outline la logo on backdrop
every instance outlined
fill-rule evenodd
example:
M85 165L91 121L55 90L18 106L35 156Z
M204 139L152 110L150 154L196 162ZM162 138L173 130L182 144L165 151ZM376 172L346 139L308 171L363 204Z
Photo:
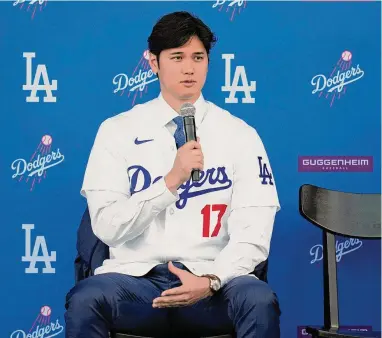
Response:
M22 258L22 262L29 262L29 266L25 268L25 274L39 274L39 268L35 266L37 262L44 263L45 267L41 269L43 274L54 274L56 269L52 267L51 263L56 261L56 251L51 251L51 254L49 254L46 241L45 236L36 236L32 252L32 240L31 231L35 228L34 224L22 224L22 229L25 230L25 254ZM39 256L40 248L42 254Z
M65 328L60 324L59 319L52 320L52 308L46 305L41 307L40 312L35 319L31 327L27 332L21 329L16 330L10 334L10 338L49 338L54 337L62 333Z
M32 84L32 70L32 61L37 55L33 52L24 52L22 57L26 58L26 84L23 85L23 91L30 91L30 95L26 98L26 102L32 103L36 103L40 102L40 98L36 95L38 91L45 91L45 96L42 101L52 103L56 102L57 97L53 96L52 90L53 91L57 90L57 80L54 80L50 83L46 65L44 64L38 64L36 70ZM40 83L42 79L43 84Z
M24 182L30 185L30 191L34 190L36 184L41 183L47 176L47 170L56 166L63 162L65 157L61 153L59 147L54 151L51 150L53 140L51 135L44 135L38 145L29 159L19 158L13 161L10 168L14 171L12 178L17 180L19 182Z
M255 103L255 98L251 96L251 92L256 92L256 81L252 81L248 82L248 80L245 67L242 65L235 67L235 71L232 80L231 75L231 60L235 59L235 54L222 54L222 57L225 61L225 85L220 88L224 92L229 92L229 96L225 98L225 103L238 103L238 99L236 96L236 92L243 92L244 96L241 100L242 103Z
M230 0L227 6L226 4L228 0L216 0L216 1L212 6L212 8L216 8L220 12L225 12L230 14L230 21L234 21L235 15L239 14L246 8L247 4L247 0Z
M47 0L28 0L30 1L22 0L16 0L13 4L13 6L19 6L17 7L21 10L25 10L28 12L32 13L31 16L32 20L34 19L36 12L40 11L40 12L45 8L47 4ZM24 6L27 2L27 6L24 7Z
M331 108L335 99L339 100L347 93L347 86L361 79L364 75L364 71L360 67L358 63L356 67L351 66L353 65L352 60L353 56L351 52L345 49L328 77L322 74L315 75L311 80L311 84L314 88L312 94L318 93L319 98L323 97L329 100Z
M115 95L118 91L120 96L127 95L131 100L132 107L136 102L137 98L140 99L147 93L148 89L148 85L158 80L158 79L154 74L151 69L148 61L149 59L149 51L145 50L130 76L124 73L120 73L116 75L113 79L113 83L116 87L114 90Z

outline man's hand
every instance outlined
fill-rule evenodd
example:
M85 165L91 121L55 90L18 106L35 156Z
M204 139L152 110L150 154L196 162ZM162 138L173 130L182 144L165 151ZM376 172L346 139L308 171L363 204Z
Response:
M210 288L210 283L209 278L205 277L200 277L193 274L185 270L180 269L176 267L170 261L168 265L170 271L174 274L179 277L180 281L182 282L182 286L167 290L162 292L161 296L153 300L153 308L172 307L176 307L192 305L202 299L213 295L213 294Z
M165 182L170 191L175 192L179 186L185 182L190 179L191 173L193 169L203 170L204 162L204 156L201 147L200 143L200 139L201 138L197 137L197 141L190 141L186 143L178 149L172 168L169 173L165 177Z

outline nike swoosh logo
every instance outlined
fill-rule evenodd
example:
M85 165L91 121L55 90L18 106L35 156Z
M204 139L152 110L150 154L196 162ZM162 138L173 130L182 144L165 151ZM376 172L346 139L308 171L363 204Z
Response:
M138 140L138 138L136 138L134 142L137 146L138 145L148 142L153 141L153 139L145 140Z

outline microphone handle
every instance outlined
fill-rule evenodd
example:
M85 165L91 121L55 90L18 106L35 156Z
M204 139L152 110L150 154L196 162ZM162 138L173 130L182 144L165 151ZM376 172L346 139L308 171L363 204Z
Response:
M185 116L183 119L186 142L192 141L197 141L196 132L195 121L194 116ZM200 179L200 171L199 169L196 169L192 170L191 175L193 181L199 181Z
M193 169L191 173L192 181L199 181L200 179L200 170L198 169Z

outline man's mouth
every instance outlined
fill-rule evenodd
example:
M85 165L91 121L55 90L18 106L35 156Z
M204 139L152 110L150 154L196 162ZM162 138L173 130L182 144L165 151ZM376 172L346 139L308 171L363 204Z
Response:
M191 84L189 83L194 83L197 81L191 80L186 80L181 82L182 83L186 83Z

